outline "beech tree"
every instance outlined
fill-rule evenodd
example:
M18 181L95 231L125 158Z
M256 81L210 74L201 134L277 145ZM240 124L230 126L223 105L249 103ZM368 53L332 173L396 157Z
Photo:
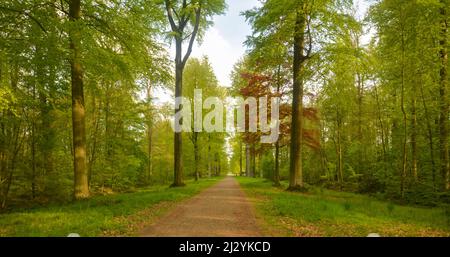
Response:
M193 151L188 151L193 153L193 170L194 178L198 180L205 175L207 171L210 176L214 167L217 167L223 163L213 159L214 155L224 155L221 145L223 145L225 133L214 133L214 134L196 131L195 126L194 114L192 115L191 126L191 131L188 135ZM195 99L195 90L201 90L203 100L209 97L219 97L223 100L224 93L219 86L213 69L207 57L203 57L202 59L193 58L188 61L183 75L184 81L183 95L190 99ZM192 167L191 162L184 164L188 168ZM201 114L203 118L206 114L206 110L202 110ZM194 101L191 104L191 110L194 110ZM206 172L203 167L208 167ZM215 147L211 147L214 143ZM186 152L184 156L188 155Z
M183 72L186 64L192 52L194 42L201 37L212 23L211 19L213 15L222 14L226 7L224 0L196 0L192 1L182 0L165 0L164 2L169 23L172 32L171 35L174 39L175 43L175 98L182 97L183 87ZM184 186L183 177L182 150L182 132L175 132L174 137L174 180L173 187L177 187ZM183 108L181 103L175 102L175 113L180 112ZM183 42L188 41L187 51L183 54ZM181 126L183 121L181 120L179 125Z
M304 87L308 80L308 61L313 57L314 51L313 46L320 49L320 44L314 41L314 36L318 37L322 33L326 33L333 34L333 26L329 24L334 22L327 19L333 19L336 24L341 23L343 14L338 10L343 6L349 5L347 1L311 1L307 0L301 1L273 0L268 0L263 2L263 6L246 12L246 17L253 26L253 37L265 40L275 38L289 46L293 50L292 59L292 111L290 151L290 169L289 190L303 190L304 185L303 178L302 152L304 143L303 138L303 107Z

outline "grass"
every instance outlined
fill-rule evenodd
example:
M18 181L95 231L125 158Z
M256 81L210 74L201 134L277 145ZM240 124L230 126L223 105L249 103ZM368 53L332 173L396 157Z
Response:
M313 187L306 193L294 193L285 191L286 183L279 188L272 187L272 183L261 179L239 177L239 181L246 193L255 203L257 215L261 222L266 233L273 236L366 236L370 233L377 233L383 236L450 236L450 217L444 208L425 208L397 205L390 202L383 202L368 196L350 193L339 192Z
M151 224L153 220L163 214L176 203L194 195L217 182L219 178L205 179L198 182L188 181L187 186L180 188L170 188L166 186L156 186L133 193L94 197L88 200L62 205L55 205L0 214L0 236L50 236L63 237L71 233L77 233L83 236L130 236L137 235L142 228Z

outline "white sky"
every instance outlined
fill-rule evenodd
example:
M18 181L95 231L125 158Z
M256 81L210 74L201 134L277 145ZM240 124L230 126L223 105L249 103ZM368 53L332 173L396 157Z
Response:
M230 74L234 65L244 54L246 49L243 43L248 35L251 35L251 27L245 22L245 18L239 14L260 4L257 0L226 0L228 7L228 9L224 15L214 17L214 26L210 28L205 35L204 41L201 46L196 46L193 51L193 57L200 57L204 55L208 56L221 86L231 86Z
M191 56L199 58L206 55L210 61L221 86L231 87L230 74L234 65L244 54L246 49L243 43L248 35L251 35L251 27L246 23L245 18L240 15L240 13L261 4L256 0L226 0L228 8L224 15L214 17L214 24L205 34L202 45L195 45ZM363 17L369 5L367 0L353 0L361 18ZM159 101L165 101L171 99L171 96L159 90L155 92ZM169 54L174 55L173 43Z

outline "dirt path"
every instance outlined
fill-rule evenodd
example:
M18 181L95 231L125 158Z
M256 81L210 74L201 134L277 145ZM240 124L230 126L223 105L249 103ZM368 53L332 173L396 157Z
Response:
M231 177L227 177L215 185L207 189L198 195L180 204L166 215L157 221L151 226L143 230L141 236L192 236L196 237L221 236L260 236L260 231L256 223L256 219L250 204L235 178Z

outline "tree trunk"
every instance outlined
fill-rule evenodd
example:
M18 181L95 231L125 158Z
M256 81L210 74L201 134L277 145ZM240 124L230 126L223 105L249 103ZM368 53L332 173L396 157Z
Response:
M388 171L387 166L387 150L386 141L385 130L382 118L382 116L380 108L380 102L378 93L377 86L375 86L374 89L376 101L377 109L377 115L379 123L381 133L382 153L383 165L385 173L385 175L386 175Z
M214 167L215 165L214 172L214 176L218 176L219 170L219 158L218 153L215 153L214 162Z
M2 209L6 208L8 197L9 193L13 178L13 174L15 170L16 159L16 155L14 155L11 162L11 167L10 167L8 176L5 182L6 182L6 184L5 188L2 193L3 193L2 198L1 207L0 209Z
M425 116L427 128L427 135L429 146L430 152L430 156L432 168L432 174L433 186L436 191L436 167L434 153L434 149L433 130L431 124L429 113L424 94L423 87L423 83L420 83L420 89L423 107L424 107Z
M405 40L404 33L402 30L401 41L402 50L401 65L401 110L403 118L403 131L402 154L402 167L400 176L401 178L401 186L400 191L402 199L404 197L405 189L406 172L407 166L407 116L405 108Z
M239 175L242 176L243 174L243 165L242 150L242 141L240 141L239 144L239 167L240 171Z
M417 182L418 178L417 156L417 122L416 105L417 103L415 94L413 93L412 95L412 99L411 120L411 143L412 157L411 155L412 161L412 175L415 182ZM416 91L416 87L414 82L413 88L413 92L414 92Z
M20 134L21 130L20 120L12 122L12 128L6 128L5 124L2 119L0 121L2 136L0 139L3 139L0 145L0 181L1 179L0 188L0 209L6 208L7 204L8 197L12 183L18 154L21 148L24 135L20 141ZM18 79L18 72L19 68L15 65L14 65L11 72L11 87L14 93L17 89ZM10 109L4 112L5 116L11 119L15 116Z
M250 177L251 169L251 161L250 148L248 144L248 143L245 144L246 156L246 176L249 177Z
M105 99L105 107L104 112L105 118L104 116L105 122L104 120L105 126L105 133L104 137L105 149L107 160L107 162L112 162L111 156L112 156L112 146L111 141L112 133L110 121L110 111L111 113L110 100L111 96L110 95L112 90L112 86L108 83L106 84ZM112 167L112 163L111 164L111 168Z
M302 127L303 95L303 82L302 75L304 68L304 63L306 60L306 56L304 56L305 44L305 33L307 20L304 10L298 10L296 20L294 40L293 80L293 89L292 112L291 137L291 142L290 149L291 153L290 158L290 177L288 190L297 190L304 187L302 169L302 149L303 145L302 132Z
M32 199L36 199L36 134L36 127L34 119L32 117L31 132L31 158L31 193Z
M262 167L262 155L260 152L258 155L258 166L260 178L264 178L264 173Z
M363 123L362 116L363 118L363 107L364 85L364 80L362 75L358 72L357 74L358 84L358 141L359 145L358 150L358 171L356 172L360 172L364 169L363 166L365 162L365 147L361 147L363 146L363 133L362 129ZM359 41L356 46L359 47Z
M53 161L54 139L55 134L54 129L51 123L52 123L51 111L52 107L48 102L47 98L45 94L41 93L39 97L40 99L40 113L42 124L43 133L43 137L40 144L40 150L42 151L45 171L45 175L53 173L54 167Z
M208 136L208 157L207 155L208 161L208 178L212 177L211 176L212 169L211 158L211 152L210 137L211 137L209 133Z
M276 186L280 186L280 179L279 166L279 162L280 148L279 141L278 139L275 145L275 167L273 177L273 185Z
M55 132L52 123L54 119L51 114L52 106L47 97L54 98L53 93L55 89L56 73L56 67L51 65L43 65L36 64L36 71L37 83L42 86L39 90L33 89L33 98L35 98L38 92L39 106L39 118L32 119L36 121L39 119L40 123L33 122L34 128L38 133L34 140L34 145L36 153L41 153L42 159L39 159L39 156L34 156L35 160L34 159L35 164L34 171L38 168L38 175L42 168L45 181L42 185L42 192L47 192L51 194L53 190L47 181L50 181L56 179L52 175L54 167L53 161L53 157ZM35 54L36 52L37 63L49 54L47 48L36 47Z
M182 153L182 132L175 132L174 135L174 181L171 187L181 187L185 185L183 181ZM182 58L182 43L181 39L177 38L176 41L176 57L175 64L176 62L175 69L176 78L175 93L175 98L182 96L182 82L183 66L181 58ZM175 108L175 114L181 111L184 106L180 105ZM181 118L179 126L182 126L183 122Z
M344 181L343 166L342 146L341 131L342 122L341 119L339 112L337 114L337 148L338 168L338 181L340 185L340 186L342 190L342 185Z
M279 167L280 147L280 137L278 137L276 142L275 145L275 166L273 176L273 185L277 187L280 186L280 176ZM276 90L277 96L280 96L281 84L282 84L281 77L281 65L278 65L277 70L277 86ZM279 126L280 121L278 120L277 122Z
M447 8L445 0L441 0L442 7L440 8L441 22L441 26L440 41L439 40L440 48L440 57L441 61L440 76L440 114L439 127L440 133L439 137L440 143L440 160L441 164L442 188L445 190L449 190L450 186L449 181L449 167L450 169L449 160L448 135L448 119L449 115L448 90L448 65L447 38L448 30L447 15L446 8Z
M255 146L252 144L250 148L251 163L250 168L251 166L250 173L250 177L253 177L254 179L256 172L256 155Z
M193 135L194 153L194 157L195 161L194 165L195 177L195 181L198 181L200 176L199 175L199 166L198 141L198 132L194 132Z
M30 141L31 159L31 193L32 199L36 199L36 121L34 116L33 114L30 118L31 126L30 133L30 137L31 143ZM34 101L36 98L36 85L34 84L32 89L33 99Z
M70 59L71 67L72 99L72 115L73 131L74 165L74 198L78 199L89 198L88 176L86 166L86 145L85 122L85 108L83 86L83 72L81 62L81 37L79 29L70 29L70 48L72 52L72 55ZM81 11L80 0L71 0L69 7L69 17L72 23L76 23L80 19Z
M153 115L151 94L151 90L152 86L150 81L147 87L147 99L148 109L147 126L148 146L148 156L147 179L147 183L151 183L152 177L153 166L152 159L152 146L153 126Z

